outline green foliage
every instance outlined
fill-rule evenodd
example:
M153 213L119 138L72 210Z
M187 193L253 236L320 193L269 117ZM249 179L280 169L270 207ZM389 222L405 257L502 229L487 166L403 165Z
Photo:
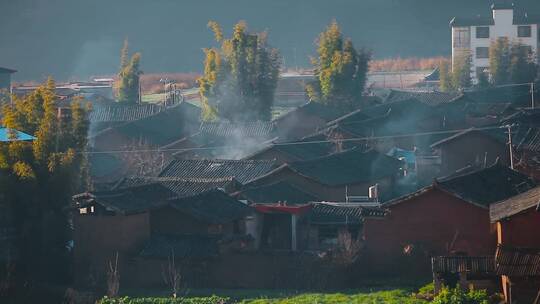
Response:
M432 303L435 304L489 304L489 298L487 292L484 290L477 290L471 289L467 292L463 291L460 287L450 288L444 287L440 292L434 299Z
M510 52L510 63L509 72L511 83L516 84L532 83L536 80L537 74L537 67L536 62L532 60L533 56L532 51L528 48L518 43L514 43L511 47Z
M229 303L230 299L222 297L214 296L209 297L199 298L131 298L127 297L117 298L111 298L105 297L99 301L99 304L225 304Z
M249 299L238 301L234 301L229 298L220 297L216 296L199 298L127 298L129 297L111 299L106 297L99 302L101 304L230 304L234 303L243 304L311 304L315 303L322 304L340 304L344 303L351 304L376 303L395 304L427 304L428 302L424 300L414 298L409 292L402 290L392 290L390 291L382 291L370 293L364 293L351 295L338 293L332 294L306 294L285 298L276 298L272 299L268 298L253 299Z
M198 79L204 120L213 120L219 117L233 121L266 120L271 120L271 109L274 99L274 94L277 84L281 63L281 59L277 50L268 46L266 33L249 33L244 22L237 23L234 27L232 37L228 39L224 39L222 29L216 22L210 21L208 25L214 33L216 41L222 43L220 48L205 49L206 58L204 65L204 75Z
M432 282L428 284L427 284L419 289L418 292L418 294L423 294L425 295L430 294L434 294L435 290L434 283Z
M533 59L534 57L530 49L519 43L510 43L507 38L499 38L490 45L489 58L491 81L494 85L519 84L530 83L536 80L538 71L538 67Z
M121 53L121 66L118 74L117 95L118 102L137 104L139 100L140 78L141 73L140 67L141 53L136 53L128 60L129 55L128 50L128 42L126 38Z
M371 56L370 52L363 49L357 50L350 39L344 40L341 31L337 22L333 21L324 32L321 33L318 40L317 58L311 60L315 68L316 80L314 83L308 85L306 89L311 100L334 106L343 110L352 110L355 103L359 103L362 97L365 87L367 76L368 66Z
M450 63L446 62L441 62L439 66L440 70L440 87L441 91L446 92L451 92L458 91L463 89L470 88L472 85L471 71L472 67L472 58L470 52L464 52L460 54L455 56L453 63L451 68Z
M42 276L52 281L62 275L62 269L67 271L66 248L68 225L64 209L69 204L71 195L80 190L81 176L81 166L85 160L82 154L75 152L85 150L88 127L87 112L76 102L72 105L73 118L70 122L58 117L58 112L54 81L50 78L46 85L41 86L27 96L13 98L13 104L3 106L3 126L33 135L38 138L32 142L13 141L0 144L0 175L2 179L0 190L5 198L5 202L13 209L17 229L21 236L20 259L25 265L26 272L20 275L25 278Z
M429 302L412 297L410 293L402 290L393 290L391 291L383 291L371 293L350 295L344 294L305 294L293 297L282 299L265 299L245 300L239 303L244 304L310 304L314 303L325 304L335 304L348 303L355 304L368 303L403 304L423 304Z
M504 85L510 82L510 76L508 72L510 68L510 44L507 38L501 37L495 40L491 45L489 51L489 65L490 69L491 81L494 85Z

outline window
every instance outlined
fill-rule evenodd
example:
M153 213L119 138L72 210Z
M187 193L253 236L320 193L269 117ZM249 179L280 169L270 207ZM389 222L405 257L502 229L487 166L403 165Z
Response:
M531 26L518 26L518 37L531 37Z
M489 58L489 48L487 47L477 47L476 50L476 58L479 59L484 59Z
M453 46L456 48L469 48L470 46L470 28L454 28Z
M490 32L490 28L488 27L476 27L476 38L489 38Z

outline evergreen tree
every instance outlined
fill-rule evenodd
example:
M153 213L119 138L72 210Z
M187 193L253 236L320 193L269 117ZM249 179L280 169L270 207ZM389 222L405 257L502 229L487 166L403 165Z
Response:
M360 103L364 90L367 77L368 67L371 56L370 52L363 49L357 50L350 39L344 39L338 24L334 21L321 33L318 40L317 58L311 59L315 69L315 74L316 80L307 86L307 92L311 100L334 106L345 111L354 109L354 104Z
M57 101L54 92L54 81L50 78L46 85L41 86L27 96L14 98L13 103L3 107L3 126L35 135L36 139L32 142L13 141L0 144L0 188L4 201L13 211L17 231L20 238L18 243L19 257L17 276L26 282L30 280L43 280L47 282L55 282L67 276L68 264L66 246L68 239L68 222L64 210L75 192L80 191L83 156L75 151L84 151L88 127L87 112L78 105L73 104L73 121L63 124L58 117Z
M456 57L453 64L452 70L452 74L451 78L453 89L464 89L472 87L471 69L472 71L472 60L470 52L464 52L464 53Z
M509 71L510 79L511 83L516 84L520 84L531 83L535 81L537 76L537 64L532 60L533 56L531 49L523 45L518 43L514 43L511 47L510 52L510 62Z
M219 117L233 121L264 120L271 120L271 109L274 99L274 94L277 84L281 62L278 51L268 45L266 33L249 33L244 22L237 23L234 27L232 37L228 39L224 38L220 26L215 22L211 21L207 26L213 30L217 42L222 43L220 48L205 49L206 56L204 74L198 81L200 90L204 120L211 120Z
M502 85L509 84L510 82L509 72L511 59L510 49L510 45L508 39L504 37L500 37L495 40L491 45L489 51L489 67L491 79L491 83L494 85Z
M454 91L454 87L452 81L451 73L450 68L450 63L447 61L441 61L439 64L440 86L440 90L443 92L449 92Z
M119 102L135 104L139 102L139 96L140 76L142 73L140 70L140 65L141 53L135 53L129 60L128 41L126 38L121 53L121 66L118 75L117 94L117 98Z

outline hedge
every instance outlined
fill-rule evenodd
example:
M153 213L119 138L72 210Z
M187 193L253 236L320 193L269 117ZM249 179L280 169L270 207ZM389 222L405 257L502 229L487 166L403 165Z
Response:
M103 304L226 304L230 303L230 299L225 297L211 296L212 297L188 298L131 298L127 297L117 298L109 298L105 297L98 303Z

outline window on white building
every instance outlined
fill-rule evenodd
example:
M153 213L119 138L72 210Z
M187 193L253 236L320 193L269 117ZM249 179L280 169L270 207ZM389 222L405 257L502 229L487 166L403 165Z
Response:
M488 27L476 27L476 38L489 38L490 34L490 28Z
M531 37L531 26L529 25L527 26L518 26L518 37L523 37L523 38L527 37Z
M487 47L477 47L476 50L476 58L479 59L484 59L489 58L489 48Z
M470 48L470 28L454 28L454 37L453 46L456 48Z

